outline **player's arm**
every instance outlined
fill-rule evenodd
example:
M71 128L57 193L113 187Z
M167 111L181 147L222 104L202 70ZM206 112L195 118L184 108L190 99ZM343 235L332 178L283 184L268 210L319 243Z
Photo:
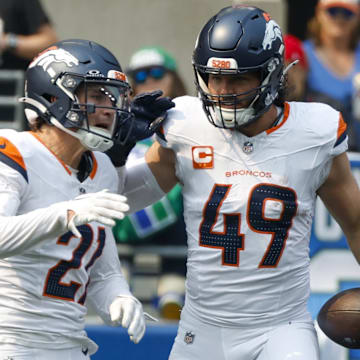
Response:
M130 212L134 212L143 208L159 200L177 184L178 180L175 171L175 155L173 150L165 148L156 141L147 151L144 158L126 167L126 178L123 193L127 198L130 208Z
M318 190L318 194L332 215L340 225L347 239L349 246L358 262L360 264L360 191L355 179L352 174L349 161L346 153L342 153L333 159L332 165L329 175L323 185Z
M5 34L2 44L3 44L3 51L10 49L17 55L22 58L30 60L40 52L41 50L58 41L58 39L54 29L50 24L42 24L38 29L36 33L29 35L16 35L16 46L11 43L13 34ZM14 48L12 49L12 45Z
M26 182L19 172L12 169L6 165L0 162L0 258L3 258L19 254L36 245L44 238L51 235L60 235L61 229L65 228L66 218L66 212L62 217L49 209L37 209L26 214L18 215L18 211L27 186Z
M162 147L159 142L155 142L148 150L145 156L145 159L148 165L162 190L166 193L170 191L174 187L178 181L175 171L175 155L173 150Z
M75 236L81 236L77 227L92 221L97 221L105 225L114 226L116 222L112 219L122 219L124 216L124 211L128 210L125 197L117 194L112 194L104 191L96 193L83 195L73 200L60 202L19 215L19 209L28 185L25 179L19 172L0 162L0 258L4 258L20 254L42 243L53 239L69 231L73 232ZM36 196L40 196L37 192Z

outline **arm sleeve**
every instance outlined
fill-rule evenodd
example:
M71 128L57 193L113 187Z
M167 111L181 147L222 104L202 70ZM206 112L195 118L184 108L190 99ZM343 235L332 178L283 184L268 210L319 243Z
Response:
M0 258L4 258L22 253L29 249L50 238L57 237L68 231L66 224L67 222L66 209L62 206L60 207L56 205L45 208L35 210L23 215L13 216L0 216L0 227L1 231L0 240ZM0 201L4 201L4 198L0 196Z
M142 209L160 200L166 194L160 187L144 158L137 160L126 166L126 170L123 193L128 199L128 203L130 207L129 213L132 213Z
M67 211L63 203L55 204L49 207L35 210L22 215L17 215L18 209L27 184L20 174L6 165L0 162L0 259L19 254L35 246L49 238L56 237L68 231L67 226Z
M124 295L128 295L132 296L127 282L122 273L120 263L114 238L110 229L106 229L106 241L103 253L102 255L91 270L90 277L90 282L88 288L88 292L87 301L106 324L110 325L111 323L109 308L114 299L118 296Z
M328 151L328 157L325 161L321 161L321 163L317 170L314 171L313 176L315 180L315 191L325 182L330 172L332 164L334 158L347 151L348 149L348 145L347 126L343 119L342 114L338 112L338 118L336 135L329 144L329 145L324 148Z
M125 187L126 171L126 167L124 166L120 167L117 167L116 169L118 177L118 193L121 194L123 193Z

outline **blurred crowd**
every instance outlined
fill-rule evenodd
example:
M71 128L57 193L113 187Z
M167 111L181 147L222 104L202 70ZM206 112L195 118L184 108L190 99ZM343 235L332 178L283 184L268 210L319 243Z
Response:
M348 126L349 146L349 151L360 151L360 58L359 35L359 5L357 0L319 0L314 11L314 15L307 23L306 39L302 41L291 33L285 37L286 55L287 63L298 59L299 63L291 68L288 73L289 91L289 100L298 100L327 103L341 112Z

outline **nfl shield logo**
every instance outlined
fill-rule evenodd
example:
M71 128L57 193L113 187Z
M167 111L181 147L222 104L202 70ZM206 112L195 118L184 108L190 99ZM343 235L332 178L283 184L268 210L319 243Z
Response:
M243 145L243 149L242 147L243 152L247 154L252 153L254 148L252 143L248 141L246 141Z
M185 343L188 344L192 344L194 340L195 334L193 332L189 331L190 332L186 332L184 339Z

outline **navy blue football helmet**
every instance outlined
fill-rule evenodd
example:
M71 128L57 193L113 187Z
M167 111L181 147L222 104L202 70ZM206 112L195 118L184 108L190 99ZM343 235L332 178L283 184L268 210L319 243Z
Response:
M284 65L283 59L284 47L283 39L280 27L266 12L258 8L238 5L224 8L207 22L199 34L193 55L193 65L195 73L195 81L199 95L202 101L204 110L211 123L217 127L238 129L253 122L266 112L274 102L278 95L280 89L283 85L284 73L283 69ZM240 94L218 95L210 94L208 87L209 74L241 74L248 72L256 72L260 78L260 85L252 90ZM246 100L250 105L246 108L240 108L237 104Z
M110 51L95 42L77 39L71 39L58 42L40 53L31 63L26 71L25 88L25 97L19 100L25 103L25 112L29 123L33 122L38 117L79 139L84 146L90 150L106 151L113 146L115 139L122 139L126 141L128 134L121 134L122 124L128 133L132 128L128 122L133 120L130 110L130 86L119 63ZM90 123L89 120L99 108L105 109L110 112L111 124L97 123Z

